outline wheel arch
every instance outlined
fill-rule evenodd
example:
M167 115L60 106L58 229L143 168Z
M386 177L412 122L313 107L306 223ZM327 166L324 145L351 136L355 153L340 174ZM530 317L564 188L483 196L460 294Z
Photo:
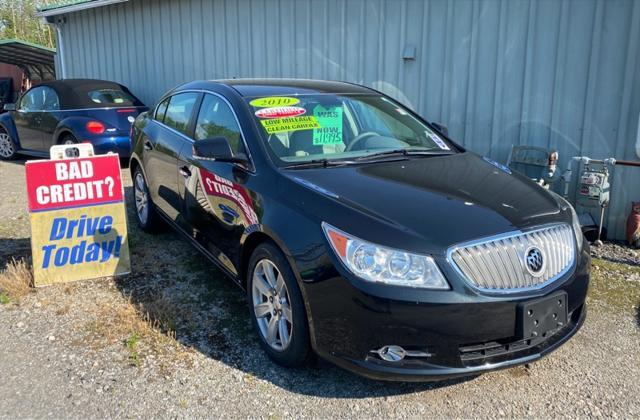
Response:
M241 248L239 267L239 278L241 286L246 290L248 286L247 283L248 280L247 275L248 266L251 256L257 247L263 243L267 242L276 246L285 256L289 260L285 251L270 235L263 231L257 231L250 234L244 241Z
M247 274L249 261L253 253L258 246L264 243L270 243L282 252L286 260L289 264L293 273L295 280L298 285L303 301L311 345L312 349L316 350L316 337L312 314L307 296L307 292L300 277L293 259L289 251L282 241L280 241L274 233L267 231L260 230L252 233L244 240L241 250L239 270L239 278L240 284L246 292L248 288L248 278Z
M62 129L61 127L58 131L57 130L54 138L55 140L55 144L61 144L61 143L63 139L66 135L71 135L75 138L78 139L78 138L73 132L70 128L64 127Z
M129 162L129 166L130 174L133 181L135 170L139 167L140 167L142 172L146 179L146 175L144 175L144 169L142 168L140 163L138 159L135 155L132 155Z

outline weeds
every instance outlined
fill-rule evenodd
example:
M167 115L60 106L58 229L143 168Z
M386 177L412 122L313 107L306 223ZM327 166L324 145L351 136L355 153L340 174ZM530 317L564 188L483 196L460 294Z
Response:
M133 332L125 341L125 346L129 352L129 358L135 367L140 367L140 359L139 355L137 351L138 342L140 341L140 336L137 332Z
M175 309L163 295L140 304L134 302L130 299L113 302L109 301L98 302L98 306L93 312L93 319L84 324L85 338L82 345L88 344L95 350L120 343L128 355L128 359L132 366L140 367L146 355L151 354L166 354L169 350L174 356L181 354L186 356L187 352L175 351L179 346L176 340L174 319Z
M5 304L9 303L11 301L18 301L32 290L33 286L33 276L31 271L23 259L18 260L12 259L0 273L0 303Z

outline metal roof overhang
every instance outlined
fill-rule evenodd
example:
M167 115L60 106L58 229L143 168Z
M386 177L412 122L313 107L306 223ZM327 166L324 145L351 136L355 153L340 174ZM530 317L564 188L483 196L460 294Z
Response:
M50 17L70 13L77 12L83 10L115 4L130 1L128 0L66 0L47 6L40 8L36 14L39 17Z
M25 71L30 79L51 80L55 79L55 74L54 57L57 52L53 49L24 41L13 39L0 40L0 62L16 65Z

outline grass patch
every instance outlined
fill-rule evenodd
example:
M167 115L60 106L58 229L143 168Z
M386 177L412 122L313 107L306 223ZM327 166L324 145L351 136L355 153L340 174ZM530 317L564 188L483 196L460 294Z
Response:
M620 309L631 309L635 306L640 305L640 281L632 281L627 279L636 276L640 276L640 267L636 267L623 264L615 263L594 258L592 261L591 282L589 293L589 297L594 300L601 301Z
M163 295L156 299L142 303L135 303L130 300L123 300L98 302L98 306L91 313L93 318L84 324L85 337L82 341L77 342L78 345L87 345L95 350L115 345L121 345L128 355L128 361L135 367L140 367L146 356L151 354L158 355L171 355L172 363L179 359L188 364L187 353L176 341L175 326L175 309Z
M3 293L0 293L0 304L1 304L5 305L10 303L11 301L7 295Z
M23 258L19 260L12 259L0 273L0 297L1 303L6 304L10 301L18 301L33 290L33 275Z

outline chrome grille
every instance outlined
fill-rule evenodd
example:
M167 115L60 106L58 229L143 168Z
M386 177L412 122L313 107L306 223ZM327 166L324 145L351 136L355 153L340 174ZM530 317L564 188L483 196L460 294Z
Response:
M539 288L555 280L567 272L573 265L575 258L575 243L574 236L571 226L564 224L559 224L523 233L520 232L473 242L450 249L448 255L451 262L473 286L480 289L505 292ZM541 252L544 259L544 267L538 272L533 272L527 268L527 253L537 247Z

